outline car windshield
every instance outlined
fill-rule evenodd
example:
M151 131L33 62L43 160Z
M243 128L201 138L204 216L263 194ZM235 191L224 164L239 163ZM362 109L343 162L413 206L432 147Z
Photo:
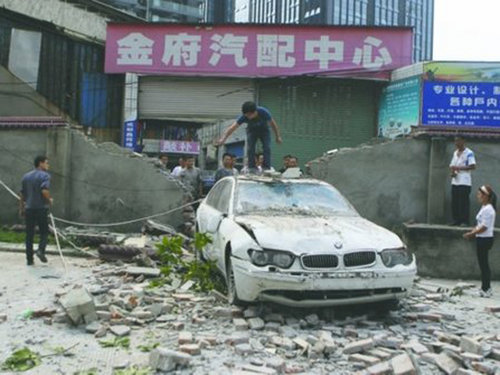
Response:
M338 191L329 185L316 183L275 181L271 182L251 181L239 181L234 209L235 213L240 215L264 213L273 214L291 213L301 215L316 215L321 216L340 215L351 216L358 215L354 208L350 204Z

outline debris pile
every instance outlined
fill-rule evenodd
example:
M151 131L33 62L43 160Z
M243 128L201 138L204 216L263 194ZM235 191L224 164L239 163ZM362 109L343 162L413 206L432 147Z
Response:
M170 285L151 287L149 280L157 277L160 271L156 268L106 264L93 267L92 274L82 286L63 285L56 293L60 307L51 319L55 323L79 324L101 341L103 347L120 347L149 352L147 363L134 363L138 366L148 366L157 371L166 372L187 367L196 373L211 373L217 369L225 373L287 374L293 373L422 374L498 374L500 370L500 332L486 328L500 318L500 306L492 300L491 307L478 312L461 302L461 295L469 293L471 285L460 283L449 291L421 281L417 283L410 297L395 311L383 311L384 304L362 306L355 310L338 309L300 310L262 304L241 308L228 305L221 294L216 292L202 293L194 292L194 282L183 283L174 276Z

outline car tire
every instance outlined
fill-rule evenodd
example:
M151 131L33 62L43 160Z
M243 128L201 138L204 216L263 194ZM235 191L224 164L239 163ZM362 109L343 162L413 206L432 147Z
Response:
M229 256L227 260L226 269L226 280L227 290L228 302L233 305L240 306L246 305L244 303L244 302L239 299L237 293L235 285L234 271L231 260L231 256Z

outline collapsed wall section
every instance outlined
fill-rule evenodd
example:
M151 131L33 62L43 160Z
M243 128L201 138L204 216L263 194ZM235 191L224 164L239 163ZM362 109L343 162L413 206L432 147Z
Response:
M0 179L15 191L19 193L22 176L33 168L33 159L38 155L48 155L52 182L51 190L54 200L53 212L55 216L74 221L93 224L125 221L167 211L182 206L185 190L180 182L164 174L150 161L112 143L97 144L78 131L67 128L53 128L49 129L20 129L2 130L0 138ZM0 224L16 224L23 221L18 215L18 203L4 188L0 188ZM183 223L182 209L154 220L177 227ZM142 223L137 223L129 226L108 228L111 230L139 231Z

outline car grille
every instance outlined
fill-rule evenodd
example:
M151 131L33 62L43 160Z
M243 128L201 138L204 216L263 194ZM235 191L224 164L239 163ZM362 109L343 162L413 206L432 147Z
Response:
M352 267L363 266L371 264L375 262L376 258L376 253L372 251L365 251L361 252L357 252L345 254L343 258L345 267Z
M325 255L306 255L301 258L303 266L306 268L336 268L339 263L338 257L335 255L323 254Z
M278 290L267 290L263 292L268 295L281 296L295 301L312 300L328 300L343 299L374 296L381 295L389 295L406 292L408 290L401 288L380 288L378 289L346 290L306 290L300 291Z

